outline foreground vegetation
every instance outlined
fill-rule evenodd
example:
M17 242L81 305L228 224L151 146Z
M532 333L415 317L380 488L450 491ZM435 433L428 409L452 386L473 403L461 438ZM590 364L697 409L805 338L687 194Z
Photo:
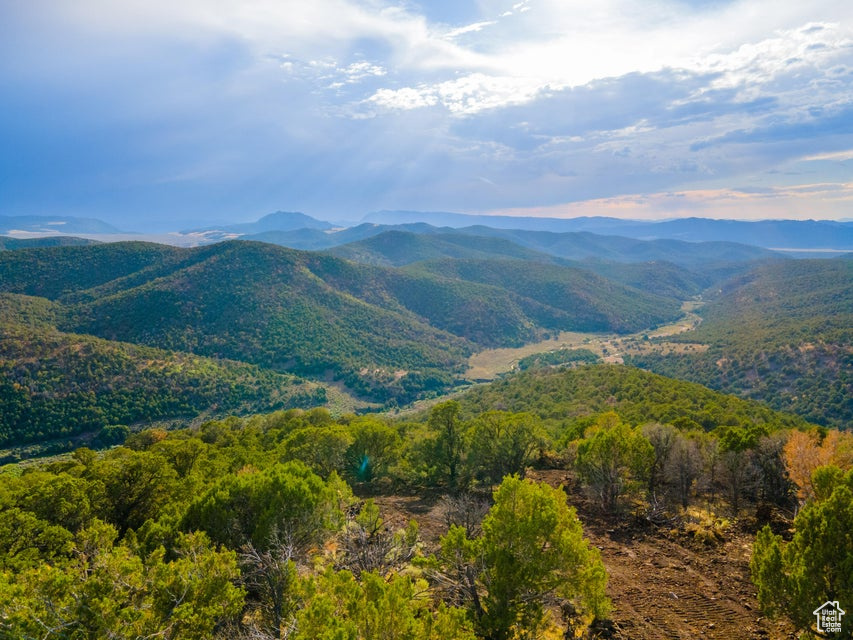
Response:
M786 543L768 529L759 536L755 557L756 584L768 612L788 614L802 629L808 626L795 607L847 595L851 549L836 536L832 554L812 554L815 538L810 527L838 521L825 535L846 530L853 462L853 435L819 429L753 403L626 367L600 365L572 370L527 372L437 405L418 417L392 422L373 416L332 418L325 409L283 411L246 418L229 418L171 432L153 429L129 435L123 445L99 454L82 448L69 457L26 466L8 465L0 474L0 633L8 637L321 638L474 638L495 639L560 637L597 629L607 616L606 575L597 550L584 540L580 522L562 491L523 478L530 467L567 469L603 514L631 513L654 525L681 526L698 541L713 543L733 519L747 513L774 525L774 515L800 508L794 540ZM367 496L405 490L445 493L446 532L434 543L422 540L416 523L389 529L374 501L354 494ZM840 577L791 592L798 558L808 556L812 571ZM709 516L692 520L695 505Z

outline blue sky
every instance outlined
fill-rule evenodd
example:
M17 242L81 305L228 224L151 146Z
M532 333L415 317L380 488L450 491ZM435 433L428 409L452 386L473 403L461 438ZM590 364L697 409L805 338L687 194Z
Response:
M251 220L274 210L297 210L326 219L354 219L379 208L561 216L598 215L653 219L691 215L740 218L853 218L853 3L839 0L595 0L544 0L399 2L331 0L0 0L0 214L82 215L99 217L128 228L187 225L202 221Z

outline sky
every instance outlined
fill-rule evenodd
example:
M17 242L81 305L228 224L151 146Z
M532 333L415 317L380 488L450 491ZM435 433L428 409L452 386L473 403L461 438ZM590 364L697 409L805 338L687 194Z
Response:
M355 220L372 211L392 209L570 217L596 214L645 220L682 217L853 219L853 2L837 0L452 0L387 2L371 0L0 0L0 215L72 215L97 217L128 229L253 220L275 210L300 211L326 220Z

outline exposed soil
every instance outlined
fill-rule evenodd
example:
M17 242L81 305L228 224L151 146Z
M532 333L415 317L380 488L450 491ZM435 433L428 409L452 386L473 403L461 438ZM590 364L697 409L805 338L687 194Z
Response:
M608 593L613 602L612 633L607 637L637 640L703 638L716 640L745 639L779 640L796 637L788 623L767 620L759 613L754 588L749 578L749 560L752 539L746 534L735 534L718 546L708 547L684 537L672 536L655 528L639 531L629 525L605 530L599 523L593 522L584 527L591 542L600 549L609 576Z
M530 474L535 479L567 487L568 500L577 510L587 537L600 551L609 576L608 592L613 604L610 621L597 632L596 637L622 640L695 639L718 640L787 640L796 638L793 627L785 620L766 619L759 610L754 587L750 580L749 565L753 536L747 531L727 531L723 540L711 545L698 542L678 528L651 525L629 515L620 519L601 516L575 489L565 471L541 471ZM389 528L402 528L412 517L419 522L421 537L429 550L447 530L441 497L437 494L422 496L374 496Z

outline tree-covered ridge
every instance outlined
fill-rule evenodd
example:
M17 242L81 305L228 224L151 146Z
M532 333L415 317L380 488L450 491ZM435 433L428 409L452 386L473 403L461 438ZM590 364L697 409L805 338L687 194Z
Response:
M98 241L70 236L54 236L35 238L13 238L4 236L0 238L0 250L12 250L42 247L67 246L81 246L99 244Z
M86 434L94 435L110 425L129 425L169 419L191 419L201 414L218 415L255 412L289 406L313 406L325 400L325 389L289 375L263 370L255 366L61 332L51 325L57 305L41 298L5 294L0 298L3 320L0 329L0 447L17 446L27 443ZM9 314L13 312L17 322L10 321Z
M306 375L323 375L329 370L355 391L384 401L392 396L405 397L411 390L446 386L472 346L466 340L435 329L410 313L378 307L332 285L311 268L310 255L264 244L237 242L201 248L204 258L138 285L71 307L64 329L113 339L247 362L266 368ZM340 260L329 269L333 276L349 267ZM354 278L370 274L352 272Z
M120 243L95 246L24 250L0 254L0 291L44 297L56 301L57 324L63 331L205 356L237 360L275 371L341 380L353 393L381 402L407 402L422 394L447 389L463 368L465 358L478 347L516 346L537 338L546 330L635 330L669 320L678 313L674 298L650 295L578 269L513 261L460 262L447 273L435 273L450 268L447 263L409 270L358 264L328 255L298 251L255 242L228 242L189 250L144 243Z
M83 246L44 247L13 251L0 252L0 287L4 292L19 293L53 299L58 299L65 295L95 287L161 263L179 255L180 249L151 243L133 242L124 242Z
M747 269L762 260L783 260L782 256L758 248L722 243L687 243L676 241L649 242L588 234L567 234L570 241L558 234L489 229L482 227L454 230L440 229L426 225L374 228L376 235L328 249L328 253L362 263L391 266L403 266L415 263L447 259L464 260L488 260L515 259L530 262L574 267L596 273L608 279L642 291L668 297L683 299L700 294L703 290ZM275 242L287 246L287 238Z
M440 257L473 258L495 257L499 255L518 257L532 252L540 262L556 259L579 260L602 260L626 263L666 261L703 272L731 274L733 264L739 270L745 263L766 259L782 259L782 254L761 247L766 245L760 242L745 245L742 240L706 241L707 235L699 232L690 241L657 235L651 226L631 238L620 234L618 227L605 225L594 232L582 231L534 230L523 227L505 228L503 224L490 226L480 224L439 226L422 222L399 223L386 220L386 224L365 223L345 229L326 232L313 229L303 229L286 232L274 231L247 236L242 239L268 242L293 248L315 250L323 249L359 261L384 264L406 264L413 261ZM397 243L407 246L409 252L398 250ZM783 243L774 246L795 246Z
M390 266L400 266L420 261L447 258L483 259L498 258L511 258L554 263L559 261L554 256L527 248L504 238L477 236L433 230L429 233L416 233L412 231L396 230L387 230L370 238L342 245L329 249L328 253L362 263Z
M585 270L578 268L515 260L458 260L446 259L421 263L406 268L414 273L427 272L451 278L499 287L512 293L517 304L536 325L557 330L630 332L657 325L678 317L680 305L676 299L648 293L619 284Z
M511 293L498 287L425 273L363 265L320 254L306 254L309 269L335 290L344 291L358 299L375 306L409 316L455 336L460 336L473 343L468 348L502 345L518 345L536 338L539 329L524 313Z
M606 262L606 261L590 259L575 265L598 274L608 279L642 291L653 293L662 296L685 300L701 294L706 289L718 281L718 275L701 268L691 270L666 261L653 261L637 263Z
M54 329L63 311L62 306L45 298L20 294L0 293L0 326L19 325L34 328L50 328Z
M836 341L848 338L853 326L853 258L825 260L799 260L776 262L764 264L724 284L719 294L702 311L703 323L697 331L696 338L701 341L723 343L733 346L749 337L754 342L772 345L784 341L795 345L807 341Z
M700 311L703 321L695 332L668 339L707 343L709 347L704 353L685 353L666 355L646 354L629 358L626 362L672 376L695 381L719 390L761 400L778 409L797 413L816 423L849 429L853 420L853 259L785 261L763 265L730 282Z
M654 422L675 424L680 427L708 431L724 426L765 425L770 429L808 426L807 421L795 415L780 413L761 403L719 393L695 383L669 378L631 367L602 364L569 369L541 369L524 371L487 385L475 387L460 397L459 402L465 414L497 409L519 412L529 412L554 423L564 423L613 410L631 424Z

